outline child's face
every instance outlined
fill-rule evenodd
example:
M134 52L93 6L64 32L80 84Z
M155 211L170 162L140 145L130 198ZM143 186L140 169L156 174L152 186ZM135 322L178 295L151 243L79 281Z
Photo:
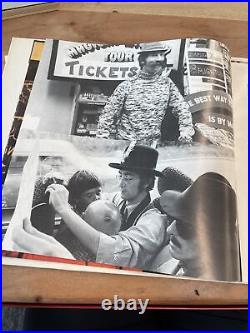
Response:
M95 229L108 235L114 235L118 233L120 229L121 223L121 219L119 210L113 203L106 201L102 200L98 200L91 203L87 208L82 218Z
M101 187L96 187L89 190L82 192L82 194L81 194L76 202L76 208L78 213L80 213L84 212L89 205L93 202L100 199L101 195Z

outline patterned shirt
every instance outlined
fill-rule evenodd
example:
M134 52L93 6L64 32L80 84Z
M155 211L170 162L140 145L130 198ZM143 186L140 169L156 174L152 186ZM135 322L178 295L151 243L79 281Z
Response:
M167 75L165 71L160 74L150 75L140 70L138 75L130 80L122 82L115 90L113 94L109 99L99 119L97 135L99 137L141 141L148 140L159 140L161 135L161 124L165 114L170 109L174 116L178 117L180 135L191 137L194 133L191 114L188 106L178 89L171 79Z

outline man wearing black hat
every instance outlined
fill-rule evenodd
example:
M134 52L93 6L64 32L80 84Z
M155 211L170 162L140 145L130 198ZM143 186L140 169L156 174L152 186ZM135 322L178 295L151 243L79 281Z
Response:
M166 55L170 53L171 49L162 42L141 44L141 49L139 53L139 62L141 69L138 75L129 80L125 81L118 85L105 107L99 119L97 137L131 140L135 140L143 142L148 141L158 141L161 137L161 129L162 121L166 113L171 109L172 114L178 119L179 127L179 143L191 143L194 132L192 121L192 117L188 107L178 89L168 75L168 71L166 67Z
M110 166L119 170L120 186L121 191L120 195L114 198L114 203L119 207L122 217L121 231L117 235L109 236L95 229L75 213L68 204L68 191L64 186L57 184L50 185L48 189L50 196L50 203L72 232L84 246L89 254L96 257L96 262L107 263L121 266L136 267L144 269L148 268L152 260L162 247L165 241L166 225L166 215L161 214L159 210L150 205L150 198L149 191L153 188L155 176L161 176L161 173L155 169L158 157L158 153L155 149L145 146L132 144L124 151L124 160L120 163L110 163ZM36 238L32 243L31 238L31 232L35 238L39 236L37 232L32 232L32 227L25 221L21 239L17 236L16 241L20 251L20 246L24 245L27 252L27 243L24 239L29 238L29 252L56 256L73 257L64 250L60 244L56 245L55 239L51 239L42 234L44 247L39 241L40 246L38 248Z
M118 176L119 180L120 192L113 198L113 202L119 207L122 218L122 222L121 231L126 230L137 223L138 220L143 213L150 208L151 199L149 191L154 188L155 178L163 175L155 169L158 157L158 153L155 149L141 145L135 145L135 143L131 143L124 151L123 160L121 163L110 163L109 166L119 170Z
M97 262L109 263L131 267L137 267L145 269L149 268L152 260L162 247L165 240L165 235L167 219L166 216L161 214L160 211L151 205L150 190L154 188L155 177L162 177L161 172L155 170L158 158L158 152L153 148L132 143L125 149L122 162L120 163L110 163L109 166L119 170L120 192L114 197L113 201L119 208L122 219L122 223L119 234L112 237L107 237L107 235L101 234L96 259Z

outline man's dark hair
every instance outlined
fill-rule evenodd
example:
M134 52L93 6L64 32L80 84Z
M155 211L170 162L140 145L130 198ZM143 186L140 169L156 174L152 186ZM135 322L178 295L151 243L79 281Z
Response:
M88 190L101 186L101 183L97 176L93 173L89 171L87 171L83 169L84 170L80 170L73 174L73 175L69 180L67 186L67 188L69 192L69 204L74 205L76 201L80 196L82 193Z

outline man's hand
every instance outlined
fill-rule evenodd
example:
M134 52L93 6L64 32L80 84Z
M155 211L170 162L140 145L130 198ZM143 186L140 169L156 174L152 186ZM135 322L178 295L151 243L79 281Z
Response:
M58 184L53 184L47 187L46 193L48 193L50 194L49 199L49 204L51 204L56 212L60 215L61 215L61 213L67 209L70 209L68 202L68 199L69 193L65 186Z
M31 224L30 220L28 218L24 218L22 226L18 226L13 229L12 239L14 243L14 247L13 250L18 251L31 253L50 256L65 258L70 259L75 259L69 251L62 245L52 237L40 232L35 228Z
M178 145L187 145L185 144L191 145L193 141L192 142L192 137L189 135L181 134L178 139Z

